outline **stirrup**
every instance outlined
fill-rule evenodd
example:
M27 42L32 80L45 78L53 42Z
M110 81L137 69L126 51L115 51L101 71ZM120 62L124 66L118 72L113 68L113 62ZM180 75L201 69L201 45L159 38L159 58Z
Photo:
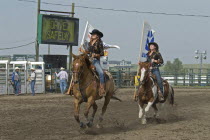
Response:
M159 101L164 101L165 100L163 95L161 94L163 93L159 93L158 97Z
M102 97L106 96L106 92L105 89L100 87L99 92L99 96ZM103 90L103 91L102 92L102 90Z

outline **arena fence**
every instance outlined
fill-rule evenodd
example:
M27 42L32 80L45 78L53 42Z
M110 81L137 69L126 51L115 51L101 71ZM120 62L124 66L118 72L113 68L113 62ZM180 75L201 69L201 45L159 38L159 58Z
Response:
M37 62L19 61L15 61L1 60L0 63L0 95L9 94L14 94L14 89L11 82L12 73L14 72L14 68L17 67L19 67L20 68L19 73L20 71L21 82L19 94L20 93L22 94L31 93L30 85L30 81L28 79L31 72L30 68L35 68L36 72L36 79L35 92L38 93L45 93L45 77L44 62Z
M176 86L210 86L210 71L208 72L202 73L202 75L200 75L196 72L177 73L167 73L161 72L161 76L168 81L171 85ZM134 86L134 78L137 72L135 71L125 71L120 70L116 71L110 71L113 76L115 83L115 85L119 88L135 87Z

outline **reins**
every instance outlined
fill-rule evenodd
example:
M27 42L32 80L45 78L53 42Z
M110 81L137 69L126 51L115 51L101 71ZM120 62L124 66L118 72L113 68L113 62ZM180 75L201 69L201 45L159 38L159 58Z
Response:
M90 82L87 83L84 87L80 87L81 85L81 76L83 72L84 74L84 69L83 67L82 71L76 72L78 71L71 71L74 73L78 73L78 81L74 84L77 84L78 82L79 88L76 90L78 90L82 93L83 90L87 88L91 83L92 85L92 83L94 80L94 74L93 77ZM86 74L86 78L89 74L89 72L87 76ZM80 60L81 60L81 59L80 58Z

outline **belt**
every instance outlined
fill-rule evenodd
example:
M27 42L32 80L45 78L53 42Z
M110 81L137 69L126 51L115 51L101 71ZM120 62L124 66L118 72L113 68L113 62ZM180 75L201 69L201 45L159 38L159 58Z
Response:
M159 69L159 67L152 67L152 69Z

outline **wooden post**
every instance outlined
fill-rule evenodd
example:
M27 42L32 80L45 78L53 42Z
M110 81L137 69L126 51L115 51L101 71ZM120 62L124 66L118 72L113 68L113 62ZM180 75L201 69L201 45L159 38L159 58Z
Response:
M72 45L68 45L69 51L69 72L71 70L72 64ZM71 17L74 17L74 9L75 5L76 4L72 3L72 12Z
M38 63L39 59L39 49L38 36L38 22L40 11L40 6L41 0L38 0L37 11L37 29L36 40L35 44L36 56L36 60Z
M48 44L48 55L50 55L50 44Z
M70 82L69 87L69 88L66 94L70 94L70 89L73 78L70 74L70 73L72 66L72 45L68 45L67 47L69 48L69 78L68 78ZM74 11L75 5L76 4L72 3L72 12L70 16L73 17L74 17L74 13L75 15ZM71 76L71 80L70 78Z

